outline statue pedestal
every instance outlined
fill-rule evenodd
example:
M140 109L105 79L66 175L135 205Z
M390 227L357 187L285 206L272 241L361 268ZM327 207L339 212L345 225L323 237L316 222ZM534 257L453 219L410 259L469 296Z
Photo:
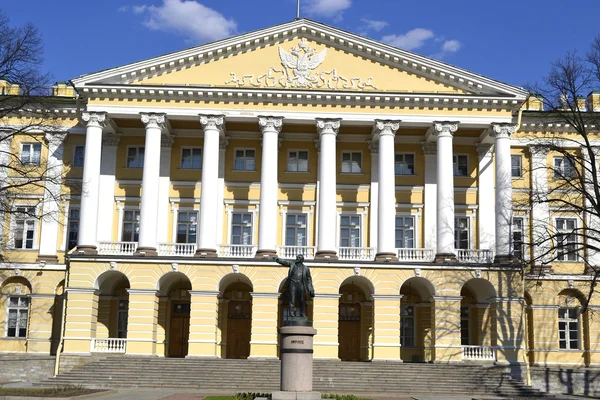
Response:
M313 338L317 332L312 326L286 326L279 329L279 333L281 338L281 373L280 377L281 381L280 387L281 391L272 393L272 400L319 400L322 395L318 392L313 392Z

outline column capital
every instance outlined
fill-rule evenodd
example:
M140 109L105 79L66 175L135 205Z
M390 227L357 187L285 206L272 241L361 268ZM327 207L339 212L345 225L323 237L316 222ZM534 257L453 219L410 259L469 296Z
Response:
M162 113L140 113L141 120L144 125L146 129L153 128L164 129L166 120L166 114Z
M396 132L400 126L400 120L375 120L375 125L373 129L373 134L382 136L387 135L395 136Z
M437 143L435 142L426 142L422 144L423 153L426 155L436 155L437 153Z
M54 132L50 133L45 133L45 140L49 146L60 146L64 141L67 135L67 132Z
M375 153L375 154L379 153L379 141L377 140L368 140L367 142L371 153Z
M94 127L105 128L107 120L106 119L106 112L93 112L83 111L81 114L81 120L85 123L87 127Z
M263 116L258 116L258 123L261 130L264 134L267 131L275 131L280 134L283 123L283 117Z
M491 156L491 151L493 147L493 145L492 144L484 143L480 143L476 145L476 149L479 157L480 159L487 156Z
M319 135L328 134L332 134L337 135L340 127L341 119L324 119L316 118L316 124Z
M501 138L509 138L516 130L516 124L510 123L491 123L491 131L490 135L496 139Z
M161 147L172 147L175 137L174 135L164 134L162 135L161 136Z
M225 116L221 114L219 115L208 115L200 114L199 119L203 129L205 130L217 130L222 132L224 127L225 121Z
M458 127L458 122L454 121L433 121L433 134L439 137L452 137L455 132L457 131Z
M221 136L219 139L219 148L222 149L226 149L227 145L228 147L229 140L229 136Z
M528 150L532 157L540 157L545 158L550 151L550 147L546 145L541 144L539 145L534 144L528 146Z
M117 133L104 133L102 137L102 146L110 146L117 147L119 144L121 135Z

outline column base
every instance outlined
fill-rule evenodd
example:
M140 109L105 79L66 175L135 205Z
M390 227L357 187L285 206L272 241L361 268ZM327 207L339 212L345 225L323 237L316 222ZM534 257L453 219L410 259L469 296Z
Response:
M276 250L264 249L258 249L256 253L255 258L260 259L270 259L277 256L277 254Z
M455 254L453 253L438 253L435 255L434 262L437 263L442 263L457 262L458 260Z
M158 254L156 248L150 247L138 247L136 251L133 255L135 256L142 257L146 257L151 256L149 257L157 256Z
M337 253L334 251L325 250L323 251L317 251L315 255L315 260L338 260Z
M194 257L208 258L213 257L217 257L218 255L216 250L214 249L198 248L195 254L194 253Z
M55 255L38 255L36 262L42 262L52 264L58 264L59 261L57 256Z
M381 253L377 253L375 257L375 261L389 262L390 261L398 261L397 255L394 253L387 252L383 252Z
M98 254L97 249L97 247L93 245L80 245L76 247L75 254L95 255Z

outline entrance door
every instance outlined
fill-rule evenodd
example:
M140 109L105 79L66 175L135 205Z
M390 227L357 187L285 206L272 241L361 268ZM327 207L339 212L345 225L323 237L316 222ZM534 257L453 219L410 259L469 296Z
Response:
M361 339L360 333L361 329L360 310L360 305L356 304L341 304L340 307L339 334L339 358L343 361L360 361Z
M170 322L169 341L169 357L185 357L188 352L189 326L190 314L190 302L173 302Z
M250 353L251 319L251 303L248 301L230 301L228 305L227 338L227 352L226 357L232 359L245 359L249 357Z

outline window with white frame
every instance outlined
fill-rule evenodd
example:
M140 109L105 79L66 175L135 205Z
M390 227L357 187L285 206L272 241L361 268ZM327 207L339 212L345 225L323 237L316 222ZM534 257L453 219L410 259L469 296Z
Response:
M122 236L121 240L124 242L137 242L139 239L139 230L140 210L125 210L123 215L122 230Z
M453 155L453 172L454 176L468 176L468 156L466 155Z
M362 152L342 152L342 160L341 173L362 173Z
M41 143L22 143L21 146L20 162L23 164L38 165L40 164L41 154Z
M455 217L455 249L470 249L470 225L468 217Z
M573 179L576 175L576 171L573 162L570 158L563 156L558 157L554 157L554 179Z
M234 170L243 171L255 171L255 149L236 149L235 152L234 166Z
M518 178L522 177L522 156L520 155L511 155L511 177L514 178Z
M286 219L286 227L285 246L307 246L307 214L287 214Z
M37 224L36 207L20 206L15 209L13 230L14 248L19 249L34 249L35 245L36 230Z
M406 347L415 347L415 307L410 305L408 306L401 306L401 346Z
M180 169L201 169L202 163L202 148L187 148L185 147L181 149L181 156Z
M572 350L579 349L580 325L580 311L579 307L560 307L558 310L559 345L559 349L565 349Z
M415 246L414 239L415 241L415 234L414 217L410 216L396 216L395 221L395 248L414 248Z
M197 227L198 211L179 211L177 217L177 230L176 243L196 243L197 235Z
M27 332L29 309L29 296L10 295L8 298L7 307L7 317L5 337L23 338L27 336Z
M252 213L245 213L235 212L232 213L231 236L231 244L244 245L251 245L252 243L253 224L252 223L253 219Z
M85 146L81 145L75 145L74 148L73 155L73 159L72 166L75 167L82 167L84 166Z
M128 313L128 308L129 304L128 300L123 299L119 299L119 306L117 314L117 338L127 338Z
M574 218L556 218L555 222L556 224L556 242L557 260L562 261L577 261L578 257L577 250L577 234L575 233L577 228L577 220Z
M468 306L460 306L461 328L461 345L465 346L470 344L470 320L469 315L470 311Z
M513 254L516 258L520 259L524 259L524 248L523 244L524 236L524 218L520 217L513 217L512 232L512 238Z
M399 153L395 153L395 175L415 175L415 154Z
M340 215L340 247L361 247L361 225L360 216L350 215Z
M287 172L308 172L308 150L289 150L288 153L288 159Z
M126 166L129 168L143 168L145 148L143 147L127 147L127 162Z
M80 208L70 208L69 211L68 223L67 244L67 251L71 250L77 246L79 225L80 219Z

